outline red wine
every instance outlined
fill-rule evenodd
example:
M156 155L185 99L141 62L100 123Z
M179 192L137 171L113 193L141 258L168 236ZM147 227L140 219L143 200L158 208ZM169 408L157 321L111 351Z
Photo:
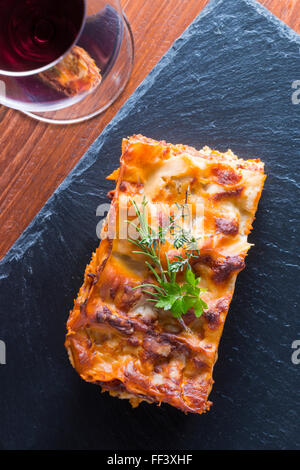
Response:
M85 10L85 0L0 0L0 70L10 72L26 72L41 68L55 61L69 49L75 41L83 23Z

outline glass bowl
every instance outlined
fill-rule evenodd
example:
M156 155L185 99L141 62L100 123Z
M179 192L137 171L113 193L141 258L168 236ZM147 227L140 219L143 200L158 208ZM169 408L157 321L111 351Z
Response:
M74 40L63 54L50 63L27 70L2 70L0 64L0 104L19 110L32 117L45 122L60 124L74 123L83 121L93 117L107 109L117 98L124 89L129 79L132 70L134 55L134 42L130 26L118 0L75 0L72 5L77 5L81 18L77 19L78 31ZM48 33L49 25L47 30L43 29L44 37Z

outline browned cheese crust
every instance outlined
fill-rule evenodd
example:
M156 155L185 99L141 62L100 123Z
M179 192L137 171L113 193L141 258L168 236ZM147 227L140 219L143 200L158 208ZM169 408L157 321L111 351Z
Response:
M123 140L120 170L115 171L109 178L116 181L116 189L110 193L112 207L117 215L127 195L137 199L145 196L151 206L160 203L166 206L176 203L183 204L188 190L190 194L189 198L192 204L200 203L204 205L203 235L200 240L200 256L193 260L193 270L201 279L199 286L207 289L203 297L209 307L200 318L196 318L192 310L183 316L187 328L183 328L170 312L160 311L150 303L140 289L132 289L149 279L149 273L142 255L132 253L132 244L127 240L105 236L112 208L103 231L104 237L86 269L84 281L68 320L66 345L72 364L84 380L98 384L112 395L129 399L132 405L136 406L142 401L161 403L165 402L186 412L202 413L210 409L211 403L208 399L213 383L212 373L224 324L234 289L237 273L245 267L245 257L250 246L247 241L265 179L263 163L259 159L245 161L236 157L231 151L221 153L206 147L199 151L183 145L172 145L165 142L158 142L140 135L136 135ZM172 247L166 247L170 259L172 259Z
M52 87L68 96L72 97L85 92L92 90L100 83L102 79L100 71L91 57L84 49L78 46L74 46L70 52L57 64L53 67L39 74L41 79Z

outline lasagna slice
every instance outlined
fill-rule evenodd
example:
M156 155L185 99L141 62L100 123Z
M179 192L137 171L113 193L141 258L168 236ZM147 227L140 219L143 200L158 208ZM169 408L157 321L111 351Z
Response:
M67 324L66 346L71 363L84 380L100 385L103 391L108 391L110 395L128 399L134 408L142 401L159 404L165 402L185 412L202 413L208 410L212 404L208 399L213 383L212 373L225 320L233 293L237 275L245 266L245 258L250 245L247 241L265 179L263 163L258 159L242 160L229 151L224 154L206 147L199 151L187 146L155 141L139 134L123 140L120 168L108 177L116 182L116 188L109 194L112 204L102 231L102 240L85 271L85 277ZM169 208L186 204L202 208L199 215L192 215L192 226L198 246L190 262L200 287L207 290L201 295L207 306L200 317L191 307L180 319L167 310L158 308L142 285L156 283L155 277L129 236L123 234L128 220L120 218L120 212L132 208L132 202L140 203L143 197L149 209L155 209L162 226ZM184 259L186 252L177 250L167 241L163 250L169 260Z
M63 59L50 69L40 73L39 75L42 80L56 90L70 97L90 91L101 83L102 77L99 69L90 55L82 48L78 46L74 46L72 49Z

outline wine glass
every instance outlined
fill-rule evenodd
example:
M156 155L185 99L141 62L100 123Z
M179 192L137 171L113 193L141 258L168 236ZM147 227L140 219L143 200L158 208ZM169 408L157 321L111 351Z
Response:
M133 65L134 47L133 37L129 24L118 0L0 0L0 104L19 110L32 117L47 122L61 124L80 122L93 117L107 109L116 99L124 89L129 79Z

